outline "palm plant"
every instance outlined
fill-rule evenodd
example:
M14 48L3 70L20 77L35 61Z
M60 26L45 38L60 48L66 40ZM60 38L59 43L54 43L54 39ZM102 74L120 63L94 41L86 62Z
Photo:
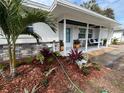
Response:
M33 31L28 31L26 30L27 26L28 26L34 23L38 22L42 22L48 24L53 30L54 32L55 30L55 23L53 22L54 20L52 15L48 12L34 9L30 10L26 10L24 9L22 4L23 0L0 0L0 26L2 29L5 37L7 41L9 54L10 62L10 73L13 77L15 74L15 70L16 56L15 52L16 46L16 42L20 34L24 34L31 35L35 38L36 38L37 42L39 41L40 37L38 34Z

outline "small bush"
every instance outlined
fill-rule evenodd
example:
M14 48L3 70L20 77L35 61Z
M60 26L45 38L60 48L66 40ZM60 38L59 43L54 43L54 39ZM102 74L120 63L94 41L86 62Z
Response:
M118 45L116 44L118 44L118 40L119 39L115 38L112 40L112 44Z
M44 58L44 56L40 53L39 52L36 56L36 60L41 62L41 64L43 64Z
M105 46L107 42L107 41L106 37L104 40L103 38L103 45Z
M87 76L88 75L91 73L90 67L83 66L82 69L82 71L83 75Z
M100 65L96 63L92 63L93 68L98 71L100 71Z
M26 59L25 57L24 63L29 64L31 64L33 60L33 57L27 57Z
M0 64L0 69L2 69L2 71L5 67L5 65L4 64Z
M56 57L61 57L62 56L59 51L57 51L53 53Z
M24 62L16 61L15 67L18 67L24 64Z

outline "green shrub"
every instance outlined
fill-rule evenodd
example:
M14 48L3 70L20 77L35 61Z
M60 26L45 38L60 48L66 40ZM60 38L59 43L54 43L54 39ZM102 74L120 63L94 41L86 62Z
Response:
M83 75L87 76L88 75L91 73L90 67L83 66L82 69L82 71Z
M32 63L33 59L33 57L27 57L26 59L25 57L24 63L28 64Z
M53 53L56 57L61 57L62 56L59 51L57 51Z
M33 57L28 57L24 59L22 60L24 61L16 61L16 62L15 66L18 67L25 64L31 64L33 59Z
M15 66L16 67L18 67L24 64L24 62L16 61Z
M106 90L103 90L99 93L110 93Z
M44 58L44 56L40 53L39 52L36 56L36 60L37 60L41 62L41 64L43 64Z
M112 40L112 44L118 45L116 44L118 44L118 40L119 39L115 38Z
M5 68L5 64L0 64L0 69L4 70L3 69Z
M99 64L95 63L92 63L92 65L95 70L100 71L100 67L101 68Z
M107 42L107 41L106 37L104 40L103 38L103 45L105 46Z

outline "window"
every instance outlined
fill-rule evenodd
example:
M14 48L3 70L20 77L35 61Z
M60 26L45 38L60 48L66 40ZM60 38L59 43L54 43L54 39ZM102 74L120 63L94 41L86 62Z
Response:
M93 30L91 29L89 29L88 38L92 38L93 34Z
M34 30L32 25L28 25L30 26L27 26L26 30L30 32L33 32Z
M86 29L84 28L79 28L79 32L80 30L78 38L85 38L86 36Z
M66 31L66 42L69 43L70 41L71 36L70 29L71 28L67 28Z

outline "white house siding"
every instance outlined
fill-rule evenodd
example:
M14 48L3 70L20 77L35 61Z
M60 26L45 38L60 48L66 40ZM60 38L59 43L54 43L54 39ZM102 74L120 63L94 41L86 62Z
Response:
M42 37L42 40L39 41L44 42L52 42L53 40L58 41L59 40L58 31L56 31L56 33L52 31L52 30L47 24L41 23L37 23L33 24L34 31ZM19 37L19 38L16 43L36 43L36 39L35 39L31 36L26 35L22 35L20 36ZM7 44L7 42L5 38L5 37L0 35L0 40L0 45L5 44ZM0 29L0 34L2 33L1 27Z
M93 30L93 37L91 38L95 39L98 39L99 37L99 28L92 28Z
M124 42L124 37L123 33L124 33L123 31L115 31L112 38L115 39L113 38L117 38L120 42Z
M58 35L59 32L58 31L54 32L47 24L41 23L35 23L33 26L35 32L41 36L42 38L42 42L52 42L53 40L58 41L59 39L59 33Z
M108 30L109 29L103 28L101 30L101 38L103 39L107 39L109 33Z

